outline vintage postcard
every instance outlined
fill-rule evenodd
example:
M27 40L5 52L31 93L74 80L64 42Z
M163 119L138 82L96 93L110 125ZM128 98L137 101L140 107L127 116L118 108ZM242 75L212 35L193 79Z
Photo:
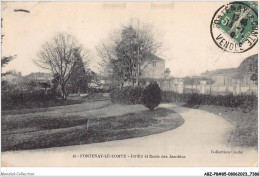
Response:
M2 53L1 98L1 167L258 167L258 1L174 2L76 2L40 1L12 2L2 1L1 8Z

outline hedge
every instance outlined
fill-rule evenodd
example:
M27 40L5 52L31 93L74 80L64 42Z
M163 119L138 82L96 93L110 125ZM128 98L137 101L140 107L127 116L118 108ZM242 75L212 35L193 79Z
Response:
M226 95L212 95L196 94L198 93L192 94L181 94L173 92L163 92L163 101L166 102L182 102L189 106L194 105L211 105L227 107L234 108L240 108L246 111L250 111L254 109L257 109L257 105L258 101L256 96L254 95L232 95L234 94Z
M2 96L2 109L16 109L30 107L41 107L46 105L50 103L48 102L52 102L55 100L55 96L52 94L45 94L44 91L40 90L42 91L29 92L15 93L3 93Z
M142 94L144 89L141 87L136 87L128 86L121 89L118 88L111 91L110 94L111 101L114 103L125 104L142 104Z

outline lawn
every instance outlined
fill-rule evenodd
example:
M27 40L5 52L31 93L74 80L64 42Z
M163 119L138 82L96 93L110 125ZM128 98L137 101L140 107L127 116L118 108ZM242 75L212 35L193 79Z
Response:
M200 105L201 106L192 107L199 109L204 110L208 112L216 114L224 118L229 121L235 125L235 129L228 133L227 140L229 144L233 146L237 146L252 147L257 148L258 144L258 112L257 110L253 110L248 112L234 108L230 108L218 106Z
M142 105L125 105L113 104L109 101L101 101L97 102L85 102L81 104L49 108L51 109L40 112L28 112L28 111L17 113L7 112L2 117L2 151L32 149L53 147L94 143L145 136L170 130L178 127L184 123L184 120L175 112L169 109L163 108L159 108L152 112L148 110Z

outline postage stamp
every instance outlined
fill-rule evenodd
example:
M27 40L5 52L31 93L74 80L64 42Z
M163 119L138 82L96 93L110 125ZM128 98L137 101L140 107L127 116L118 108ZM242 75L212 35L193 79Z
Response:
M240 53L245 52L249 50L257 43L258 39L258 7L257 2L249 1L243 1L239 2L231 2L227 4L220 7L215 13L212 19L210 29L211 35L214 41L217 46L225 51L235 53Z

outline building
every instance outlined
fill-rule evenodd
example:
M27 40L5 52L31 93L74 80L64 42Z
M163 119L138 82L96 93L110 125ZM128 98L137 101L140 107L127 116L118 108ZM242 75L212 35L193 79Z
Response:
M165 60L162 59L154 55L151 55L151 57L149 61L145 62L141 68L143 71L141 78L148 78L157 79L164 78L165 74Z
M14 71L9 74L3 77L3 80L7 81L8 83L16 85L21 83L23 79L21 72L16 72Z
M166 71L165 68L165 60L160 58L159 57L155 55L151 55L149 59L150 60L145 61L143 65L141 67L141 75L139 79L139 84L143 85L147 85L152 81L156 81L162 79L163 79L166 77L170 78L170 71L168 67ZM118 86L118 80L112 77L111 73L113 73L113 71L110 67L109 73L108 71L99 76L101 84L101 88L114 88ZM125 81L124 84L124 86L129 86L133 84L129 81Z
M37 72L33 73L28 74L30 75L25 76L25 78L31 81L44 82L49 82L53 79L53 75L49 73Z
M247 58L242 62L238 68L219 69L211 71L207 71L203 73L199 76L193 77L178 78L166 77L163 79L156 80L163 91L172 91L180 93L191 93L210 94L221 95L232 94L236 95L241 94L253 94L258 95L257 76L258 70L257 65L258 67L258 55L254 55Z
M224 94L230 93L237 94L257 94L257 64L258 56L257 54L247 58L242 62L238 68L219 69L212 71L208 71L204 73L201 74L201 77L211 78L214 82L213 84L209 86L204 86L208 87L208 89L206 88L206 94L210 87L210 90L215 93ZM251 78L255 75L256 75L256 79Z

